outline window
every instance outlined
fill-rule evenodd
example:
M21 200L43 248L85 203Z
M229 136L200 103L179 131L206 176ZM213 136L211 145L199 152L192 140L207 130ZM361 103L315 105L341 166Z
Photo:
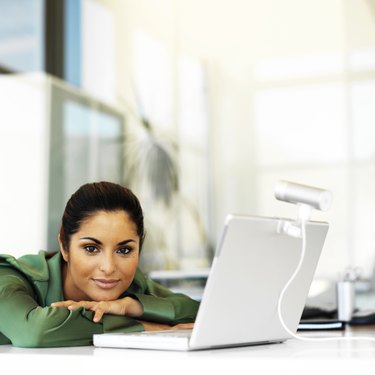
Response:
M314 212L313 218L330 222L330 228L318 273L332 276L332 269L344 271L347 266L360 267L365 275L371 274L375 256L375 237L371 228L371 218L375 209L373 190L375 179L374 168L375 150L373 141L375 137L374 125L375 119L375 81L373 77L375 70L375 61L370 48L367 54L361 51L362 60L355 50L348 52L351 59L356 64L345 67L346 54L310 56L312 58L288 58L288 64L275 64L271 61L265 61L264 66L260 66L254 103L255 115L255 133L257 162L256 166L257 188L260 203L258 209L262 212L275 212L275 203L270 198L274 194L265 186L272 186L281 178L331 189L335 193L333 208L327 213ZM290 217L295 217L297 210L292 204L279 211ZM309 59L312 65L304 64Z
M21 72L30 71L37 71L44 70L45 66L44 56L45 52L44 37L44 0L0 0L0 66L4 72L17 71Z
M0 0L0 73L25 72L43 71L83 89L99 99L113 103L115 99L115 46L114 21L112 11L105 6L94 0L16 0Z

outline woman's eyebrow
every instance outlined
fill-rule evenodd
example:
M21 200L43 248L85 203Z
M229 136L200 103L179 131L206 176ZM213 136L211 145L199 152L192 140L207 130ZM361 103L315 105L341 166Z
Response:
M81 237L80 240L89 240L95 242L97 244L102 245L102 242L99 240L95 238L91 237Z
M93 237L81 237L80 240L89 240L94 242L99 245L102 245L102 242L99 240ZM120 246L125 245L131 242L137 242L133 239L128 239L123 241L122 241L117 244L117 246Z
M120 246L125 245L131 242L137 242L133 239L127 239L129 240L125 240L118 243L117 246Z

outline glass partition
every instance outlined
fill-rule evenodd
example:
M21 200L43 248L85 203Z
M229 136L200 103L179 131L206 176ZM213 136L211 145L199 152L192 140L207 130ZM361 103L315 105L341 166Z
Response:
M61 217L67 200L78 187L86 182L104 180L123 183L123 116L120 111L91 97L82 91L75 89L61 81L44 74L0 75L0 100L3 108L0 114L0 180L0 227L5 235L0 237L0 252L18 255L36 252L41 249L53 251L58 249L57 236L61 222Z

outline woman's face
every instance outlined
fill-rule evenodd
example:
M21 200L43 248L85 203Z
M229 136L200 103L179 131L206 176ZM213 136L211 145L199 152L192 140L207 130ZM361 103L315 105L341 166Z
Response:
M122 211L105 212L107 211L99 211L86 219L81 225L78 232L71 236L69 251L64 249L59 238L61 252L66 263L63 273L64 283L64 298L77 301L87 300L92 301L99 301L116 300L130 285L133 281L138 264L140 240L135 223L131 220L126 212Z

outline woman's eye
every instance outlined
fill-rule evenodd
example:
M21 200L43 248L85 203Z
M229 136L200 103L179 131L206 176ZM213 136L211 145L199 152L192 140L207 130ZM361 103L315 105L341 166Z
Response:
M92 254L96 253L98 251L96 247L91 245L87 246L84 247L84 248L87 253Z
M123 248L121 248L117 250L117 254L118 253L122 255L126 255L130 253L131 253L132 249L127 247Z

